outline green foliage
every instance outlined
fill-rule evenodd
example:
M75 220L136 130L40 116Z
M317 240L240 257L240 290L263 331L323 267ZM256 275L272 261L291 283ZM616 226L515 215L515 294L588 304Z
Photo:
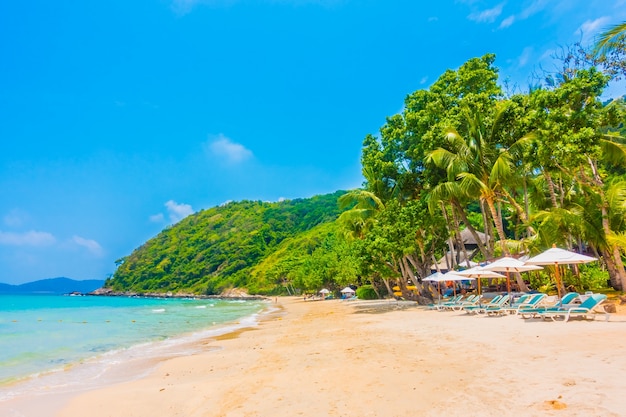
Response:
M320 226L318 233L326 233L323 225L332 224L341 213L336 200L344 193L340 191L333 194L273 203L254 201L235 202L195 213L173 226L167 228L126 257L118 260L119 266L112 278L104 284L115 291L154 292L159 293L170 292L205 294L218 294L229 287L248 287L251 292L273 294L283 290L282 281L294 267L300 265L303 254L314 252L324 239L312 231ZM258 267L266 258L269 266L262 268ZM282 253L283 257L269 257L276 252Z
M607 287L607 281L609 278L608 272L604 269L600 265L596 263L591 264L582 265L578 268L580 268L580 276L578 280L580 282L581 290L593 290Z
M357 288L356 293L357 298L364 300L370 300L377 299L378 297L375 291L371 285L364 285Z

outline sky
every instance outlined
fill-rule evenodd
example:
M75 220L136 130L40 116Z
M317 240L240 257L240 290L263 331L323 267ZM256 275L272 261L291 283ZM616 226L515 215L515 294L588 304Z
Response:
M522 0L516 1L442 0L430 2L403 0L114 0L103 1L35 0L0 2L0 282L16 284L60 276L76 279L104 279L114 272L116 261L186 215L230 201L251 200L276 201L310 196L361 187L360 152L365 135L376 134L388 116L401 112L405 95L430 86L446 69L455 69L471 58L494 52L501 82L525 90L537 69L555 70L554 54L577 41L589 44L600 31L626 20L626 0ZM606 94L617 97L625 93L623 85L612 85Z

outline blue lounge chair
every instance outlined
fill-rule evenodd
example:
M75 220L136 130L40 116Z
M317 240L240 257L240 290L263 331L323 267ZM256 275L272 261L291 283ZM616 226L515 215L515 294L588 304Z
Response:
M549 311L553 310L557 310L563 307L572 306L579 306L579 304L573 304L574 301L579 297L579 293L575 292L569 292L554 304L549 306L545 306L537 305L533 307L523 307L517 310L517 314L522 316L524 318L532 318L536 317L541 312Z
M451 298L449 298L442 300L437 303L430 304L428 307L430 309L435 309L439 310L444 308L445 305L447 305L458 302L459 301L463 298L463 295L458 295Z
M457 311L465 309L465 308L479 305L482 295L472 295L474 296L470 296L454 305L450 307L448 307L448 309L455 310Z
M509 309L516 309L520 305L526 302L531 296L530 294L522 294L516 302L511 302L512 299L509 299L509 304L495 305L491 306L485 310L485 313L489 315L503 315L507 313Z
M592 294L584 301L580 305L563 307L556 309L539 312L538 314L542 319L546 319L550 318L554 321L558 321L562 319L566 322L572 317L580 317L587 319L591 314L595 314L593 310L605 301L607 297L603 294ZM607 312L603 312L607 321L609 319L609 315Z
M444 303L437 309L442 310L451 310L456 309L454 308L461 305L464 303L471 303L478 296L471 294L464 298L464 296L463 295L457 296L457 298L449 302L445 303Z
M489 303L483 305L471 306L464 309L469 314L484 314L491 310L499 309L510 301L510 297L509 293L504 295L499 295L493 298Z
M504 314L508 313L511 314L519 314L520 309L525 309L536 308L548 295L541 293L537 293L535 294L526 294L520 297L517 302L514 303L509 306L502 307L499 313Z

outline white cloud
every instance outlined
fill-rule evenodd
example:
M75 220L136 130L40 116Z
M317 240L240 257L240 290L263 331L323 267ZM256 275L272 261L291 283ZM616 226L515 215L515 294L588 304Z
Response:
M520 67L524 67L529 61L531 57L533 52L533 48L531 47L526 47L522 52L522 53L518 59L518 63Z
M420 79L420 83L421 85L425 84L428 80L428 76L425 76Z
M243 145L234 142L222 134L219 134L209 143L207 148L210 154L219 158L227 163L234 164L242 162L252 157L253 153Z
M29 217L27 213L22 212L22 211L17 209L13 209L7 214L3 217L3 221L6 226L13 227L19 227L23 225L27 221Z
M495 21L499 17L502 12L503 7L505 3L501 3L490 9L485 10L478 12L471 13L468 17L470 20L475 21L480 23L484 22L491 23Z
M191 205L185 204L179 204L172 200L170 200L165 203L165 205L168 211L169 217L172 222L175 223L181 220L194 212L192 208Z
M97 256L103 256L103 250L100 244L96 240L88 239L75 235L71 238L74 243L87 249L88 251Z
M549 0L536 0L531 2L529 6L524 9L520 14L520 18L524 20L546 8L549 3Z
M607 25L607 24L611 19L605 16L606 17L601 17L592 21L590 20L585 21L574 33L581 36L581 43L585 44L586 43L593 38L594 35Z
M47 232L31 231L19 233L11 232L4 232L0 231L0 244L11 246L47 246L55 243L56 241L55 237L51 234Z
M515 16L512 15L503 20L500 25L499 28L502 29L509 27L515 22Z
M157 213L159 214L151 215L149 218L150 221L156 223L160 223L164 221L164 215L161 213Z

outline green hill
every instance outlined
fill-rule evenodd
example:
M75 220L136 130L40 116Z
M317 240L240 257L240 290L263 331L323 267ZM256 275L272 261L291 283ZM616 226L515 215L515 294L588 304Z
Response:
M113 277L105 281L105 287L117 291L126 291L142 293L175 293L218 294L231 287L246 288L252 293L273 294L285 291L281 281L286 269L302 263L303 256L312 253L334 229L334 222L340 213L336 199L345 192L340 191L306 199L297 199L274 203L255 201L233 202L196 213L166 229L124 258L118 261L119 265Z

